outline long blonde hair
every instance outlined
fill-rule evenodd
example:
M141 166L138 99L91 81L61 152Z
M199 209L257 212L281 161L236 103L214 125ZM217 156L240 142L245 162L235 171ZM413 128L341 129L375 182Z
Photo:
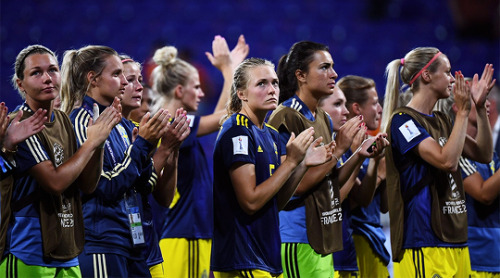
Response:
M387 65L385 73L387 79L382 116L381 127L381 131L387 131L389 118L397 107L398 103L398 97L399 93L409 87L412 92L417 91L420 85L421 78L417 78L410 86L410 81L418 74L420 70L424 68L439 51L439 49L432 47L418 47L407 53L403 59L396 59L392 61ZM431 72L435 72L439 65L439 60L435 60L429 65L428 70ZM400 84L400 78L405 85L401 88Z
M94 79L98 77L101 74L105 67L107 58L114 55L118 57L118 53L113 49L106 46L90 45L81 48L78 50L71 50L65 51L61 69L62 76L61 99L61 110L68 114L70 114L74 107L81 104L85 95L90 88L91 81L87 79L88 72L92 71L96 73Z

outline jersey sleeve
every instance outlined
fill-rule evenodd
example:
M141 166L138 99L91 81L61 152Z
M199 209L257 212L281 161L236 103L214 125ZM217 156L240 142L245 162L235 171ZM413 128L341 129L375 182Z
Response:
M391 126L392 146L396 149L402 154L404 154L411 150L426 138L430 137L429 133L415 120L407 114L401 113L395 115L392 119Z
M182 142L181 147L182 148L188 148L192 147L195 143L197 139L197 134L201 117L192 115L187 115L187 117L190 121L189 128L190 126L190 133L186 139Z
M156 185L157 178L156 175L148 175L148 171L151 171L151 160L149 153L153 147L150 143L140 136L128 147L122 157L121 161L113 162L111 158L113 156L117 157L119 154L111 154L113 148L109 145L114 144L121 143L122 138L118 139L121 141L112 142L112 134L106 141L104 148L105 152L104 154L103 169L97 187L93 194L98 196L107 201L113 201L123 199L123 194L136 184L142 178ZM84 143L87 138L87 126L91 115L84 109L80 108L78 111L74 111L70 117L73 123L77 139L78 148Z
M470 160L462 156L459 160L459 166L461 171L462 177L462 179L464 179L473 174L477 172L477 168L475 164Z
M149 153L151 150L151 144L141 137L139 135L134 142L134 143L129 146L122 161L114 165L107 159L105 159L102 172L95 193L107 200L118 200L122 198L124 193L130 188L135 185L137 181L141 179L141 173L149 182L149 177L153 178L154 185L156 185L157 178L142 171L147 167L151 167L151 161L149 157Z
M27 171L36 165L47 160L50 160L48 153L46 152L45 148L36 135L32 135L32 136L22 142L18 144L18 150L15 156L16 172L23 173Z
M0 180L4 179L12 173L14 166L9 159L3 157L5 156L1 155L0 156L0 170L1 168L0 175Z
M223 135L220 139L219 144L224 147L221 150L223 162L226 169L229 169L234 163L239 162L243 162L255 164L255 143L249 129L243 126L234 126Z

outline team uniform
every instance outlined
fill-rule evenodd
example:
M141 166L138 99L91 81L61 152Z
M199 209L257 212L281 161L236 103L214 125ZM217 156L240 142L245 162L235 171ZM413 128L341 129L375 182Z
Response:
M387 266L390 260L390 255L384 244L386 240L380 221L381 191L380 187L375 190L373 199L367 207L359 206L355 208L351 211L351 226L353 230L353 238L355 245L359 269L360 277L367 277L371 276L384 277L389 277ZM370 159L365 159L362 165L358 177L362 180L366 174Z
M399 265L395 266L395 277L423 276L428 277L435 275L442 277L467 277L470 272L469 256L466 241L467 237L465 199L462 181L458 172L448 172L440 171L422 160L415 151L415 147L425 139L431 136L443 146L446 142L451 131L451 121L441 113L436 112L432 115L426 115L409 108L401 108L393 114L390 125L389 138L391 146L386 155L387 163L387 180L391 226L391 240L394 262L401 260ZM426 123L428 129L424 128L421 122ZM401 194L399 198L394 194ZM400 203L402 207L396 207Z
M179 277L208 277L210 270L210 257L213 232L213 206L212 179L204 149L197 135L201 117L199 116L187 115L190 120L190 133L181 145L179 152L178 163L177 185L174 197L169 209L159 206L155 206L154 213L155 224L159 229L160 244L166 276Z
M11 211L10 206L13 184L13 179L12 177L13 169L15 166L15 162L12 156L8 154L4 154L3 151L0 155L0 263L4 253L7 235L8 226L10 221Z
M349 228L343 228L344 236L346 233L346 229L352 237L349 239L344 238L344 250L334 253L334 265L336 270L350 271L349 276L345 277L352 277L355 275L362 277L376 276L377 277L388 277L389 273L387 267L390 259L390 255L384 245L386 239L380 223L380 210L381 194L379 187L375 192L372 200L367 207L358 206L351 210L348 200L343 202L343 212L344 208L348 211L346 216L343 220L349 223ZM361 181L365 176L369 165L370 159L365 159L362 163L358 177ZM343 155L342 160L345 161L352 155L352 151L350 150Z
M470 195L466 195L468 220L468 243L471 261L472 277L500 277L500 199L498 195L491 205L486 205L474 199ZM500 160L495 152L494 159L488 164L484 164L470 160L466 158L461 158L461 164L462 176L464 180L471 175L478 172L485 181L493 175L500 167Z
M276 196L271 199L257 212L253 215L249 215L243 211L237 200L228 170L236 163L250 163L255 165L255 183L258 185L268 179L279 166L281 149L278 144L279 136L277 131L266 125L261 129L255 125L244 114L234 114L223 123L217 138L214 151L214 184L213 188L214 202L214 230L211 268L214 272L215 277L248 277L279 276L282 272L280 253L280 237L277 201Z
M285 277L295 277L299 275L303 277L333 277L334 273L332 252L342 249L342 212L338 182L333 182L329 180L323 180L315 189L301 197L294 196L289 203L298 204L291 207L287 207L279 213L281 237L282 241L282 261ZM270 117L268 122L278 130L280 137L279 142L286 155L286 146L292 131L296 134L313 125L315 129L315 139L323 135L323 142L326 144L332 141L333 124L329 116L321 108L316 109L316 119L313 114L296 94L289 99L280 104ZM321 193L333 207L307 210L307 202L313 202L318 196L311 196L319 192L320 188L326 190ZM329 244L327 254L321 254L313 247L320 245L324 246ZM309 222L316 221L321 222L313 229L309 229L307 224L306 217ZM328 215L328 217L317 217L321 215ZM316 240L314 245L310 240ZM320 231L320 237L316 232Z
M76 151L76 143L72 125L69 119L63 112L54 111L45 125L45 129L38 135L34 135L18 144L18 150L14 157L16 166L13 170L13 183L11 205L12 213L8 230L4 258L0 266L0 276L9 277L19 276L34 277L64 275L81 277L78 259L78 254L81 250L76 241L83 238L83 226L81 215L81 203L79 197L79 190L77 181L69 186L60 196L52 195L42 189L34 177L30 175L29 170L38 164L50 160L56 168L67 161ZM17 110L23 110L23 119L34 113L25 102ZM47 211L40 209L48 203L53 203L51 214L47 217ZM53 220L55 216L56 226L52 226L50 231L54 234L47 234L48 225L55 224L46 220ZM47 237L56 238L58 234L62 237L54 240L61 242L48 242ZM53 253L46 249L50 248L56 248Z
M351 226L351 213L350 204L349 200L345 200L342 204L342 211L343 215L342 224L342 228L343 250L339 251L333 253L333 261L335 273L335 277L346 278L359 277L359 271L353 237L353 230ZM345 152L340 159L337 164L339 167L343 165L347 159L351 156L346 153Z
M153 210L151 203L154 199L151 193L147 192L141 193L143 209L142 223L146 246L143 250L147 265L153 278L158 277L164 277L164 273L162 264L163 260L160 249L158 236L156 232L154 223L153 218ZM122 118L122 123L127 131L129 138L132 138L132 133L134 128L139 128L139 123Z
M146 245L141 218L144 214L141 194L151 193L158 180L149 154L155 147L139 135L132 144L130 135L127 131L126 125L123 121L114 127L104 145L104 151L103 170L95 192L89 195L83 195L83 205L85 228L85 244L84 251L79 257L83 276L138 276L145 277L150 276L144 255L144 249ZM86 127L89 120L93 115L93 104L97 102L89 96L85 96L81 106L73 111L70 116L74 125L78 146L86 140ZM106 107L98 104L99 110L103 111Z

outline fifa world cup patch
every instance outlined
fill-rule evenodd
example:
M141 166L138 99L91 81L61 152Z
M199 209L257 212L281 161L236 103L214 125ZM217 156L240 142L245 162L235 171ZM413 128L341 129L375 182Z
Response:
M187 115L186 117L189 121L190 119L189 127L192 128L194 124L194 122L195 116L193 115Z
M400 131L407 141L408 142L409 142L413 139L421 134L421 133L413 121L414 120L408 120L408 121L401 125L399 128Z
M240 154L244 155L248 155L248 136L238 136L232 138L233 146L233 155Z

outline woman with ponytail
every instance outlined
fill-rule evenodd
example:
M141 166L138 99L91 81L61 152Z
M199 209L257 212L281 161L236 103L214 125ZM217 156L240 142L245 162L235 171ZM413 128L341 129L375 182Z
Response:
M292 132L297 134L312 126L315 130L315 137L322 136L325 144L335 140L337 146L332 161L318 166L309 168L298 186L293 198L280 214L280 230L282 238L282 260L285 271L285 277L333 277L333 264L332 253L342 249L342 215L340 187L348 180L354 170L360 167L363 160L367 157L377 156L387 145L385 139L379 136L368 139L354 149L353 155L342 167L336 168L338 160L349 148L357 135L364 136L366 131L362 116L355 117L340 127L336 137L332 136L334 129L330 116L319 107L319 103L322 98L332 94L336 86L337 74L333 68L334 62L327 46L316 42L302 41L294 44L286 55L281 58L278 67L278 75L280 82L280 105L269 118L269 123L280 132L280 143L283 149ZM367 152L369 145L375 142L372 153ZM286 159L287 153L282 153L282 160Z
M57 57L52 51L42 45L32 45L25 48L18 54L15 64L15 73L12 79L14 87L18 90L25 102L16 108L12 124L20 132L33 119L28 117L37 117L42 124L38 129L38 133L30 136L18 144L17 148L5 151L15 162L16 166L13 170L14 181L10 189L2 185L2 228L6 220L9 226L4 259L0 265L0 273L6 277L81 277L78 256L82 251L84 238L81 194L93 194L102 168L102 145L114 127L121 119L120 113L113 107L106 109L99 118L95 117L86 122L88 140L77 149L77 140L70 120L66 114L53 108L54 100L59 94L61 79ZM11 213L4 214L5 205L10 202ZM3 198L11 190L11 201Z
M149 113L144 116L139 126L138 134L133 133L133 126L127 124L124 119L112 130L108 139L102 147L104 151L103 169L96 189L93 193L83 195L83 203L85 230L85 251L79 256L83 276L93 276L96 272L100 275L126 277L134 276L145 277L151 276L144 255L145 241L142 222L143 208L141 195L151 192L155 195L159 195L158 199L167 201L168 194L164 194L163 177L161 173L176 143L169 146L163 144L156 150L159 139L167 136L172 129L170 124L168 111L161 110L150 119ZM63 87L61 97L63 109L68 112L75 108L70 115L76 132L78 145L81 146L86 141L87 131L86 124L90 117L95 117L108 106L116 107L121 110L120 100L129 84L123 73L123 64L116 51L109 47L90 45L77 50L65 51L62 68L63 76ZM188 130L186 121L184 125L184 130ZM186 117L180 114L179 118Z
M485 66L485 73L480 80L476 79L471 84L466 83L461 72L455 72L455 77L451 73L451 66L447 57L435 47L420 47L412 50L401 59L394 60L388 64L386 71L387 79L382 128L386 129L391 146L386 154L388 195L391 226L391 240L393 261L401 263L395 265L394 271L395 277L423 276L430 277L437 275L441 277L468 277L471 269L467 242L467 214L463 184L458 165L459 158L462 154L472 159L486 163L492 159L492 145L491 132L486 113L485 102L493 71L490 65ZM448 98L452 90L454 91L457 113L453 126L447 115L432 110L438 99ZM466 131L471 105L475 105L478 121L478 132L475 138L466 135ZM413 95L406 107L395 110L400 90L400 77L405 86L409 87Z
M278 79L272 63L263 59L251 58L242 62L235 72L227 116L218 135L214 152L214 231L212 267L215 278L244 277L281 277L282 269L280 257L280 246L281 242L279 228L278 213L288 201L308 168L328 161L335 147L334 142L321 146L322 137L313 140L314 128L307 128L296 137L293 133L286 145L288 158L282 161L279 155L283 152L278 142L279 136L276 130L264 122L267 113L278 106L279 90Z
M154 210L156 225L159 231L160 239L160 245L164 262L164 270L167 277L187 277L191 275L198 277L207 277L210 272L210 259L213 230L212 175L200 137L219 130L221 117L224 115L234 69L248 54L249 48L242 34L235 48L231 52L225 39L219 35L215 37L212 44L213 54L208 52L206 54L211 63L221 71L224 77L224 83L222 91L213 113L201 116L189 114L191 133L179 149L178 178L176 191L169 209L159 207ZM173 111L180 108L192 113L196 112L204 94L201 88L198 71L194 66L178 57L176 48L172 46L166 46L157 50L153 58L157 65L152 74L153 88L158 94L152 110L163 108Z

